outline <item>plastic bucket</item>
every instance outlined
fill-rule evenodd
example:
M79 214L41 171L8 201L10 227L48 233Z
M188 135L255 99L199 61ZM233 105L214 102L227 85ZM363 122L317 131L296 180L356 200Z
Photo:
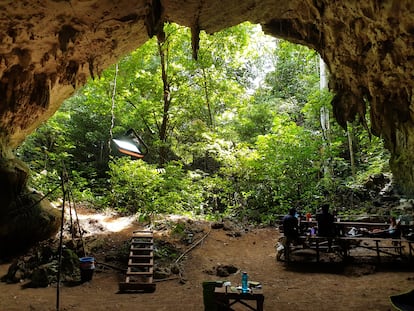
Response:
M82 283L93 280L92 279L93 274L95 267L95 261L94 257L82 257L78 260L80 260L80 265L81 281Z

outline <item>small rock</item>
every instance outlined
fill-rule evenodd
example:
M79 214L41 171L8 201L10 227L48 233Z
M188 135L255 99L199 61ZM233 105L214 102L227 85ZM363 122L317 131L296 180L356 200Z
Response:
M179 274L180 272L180 266L179 268L178 264L172 264L170 270L171 268L171 273L175 274Z
M215 222L211 224L211 228L214 229L222 229L224 226L225 225L221 222Z

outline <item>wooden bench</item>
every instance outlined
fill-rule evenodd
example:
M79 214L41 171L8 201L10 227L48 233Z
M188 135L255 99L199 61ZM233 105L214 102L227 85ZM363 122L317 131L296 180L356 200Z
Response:
M285 251L285 258L288 263L290 260L290 256L294 251L301 250L310 249L315 251L316 259L317 262L320 262L320 256L322 251L326 252L330 251L335 252L342 251L341 246L335 243L335 237L329 238L331 237L324 237L315 235L311 236L300 236L295 244L291 244Z
M352 249L361 248L374 252L379 264L381 261L381 255L385 255L397 258L406 259L405 247L408 246L408 257L410 261L413 259L414 253L414 241L403 238L398 239L369 237L363 236L358 236L332 237L332 238L317 236L300 236L295 244L291 244L285 251L285 258L288 263L292 254L296 251L306 249L314 250L316 255L316 261L320 262L321 253L325 251L331 251L340 255L343 261L347 261L350 255ZM372 254L367 256L372 256Z
M404 255L403 251L405 247L404 243L409 246L409 256L411 261L414 251L413 244L414 242L403 238L399 239L385 238L368 237L364 236L358 237L341 237L337 238L342 247L344 251L344 256L346 259L349 255L352 248L360 247L375 252L378 262L381 262L381 255L386 255L394 257L404 258L405 253ZM391 252L392 249L396 252Z

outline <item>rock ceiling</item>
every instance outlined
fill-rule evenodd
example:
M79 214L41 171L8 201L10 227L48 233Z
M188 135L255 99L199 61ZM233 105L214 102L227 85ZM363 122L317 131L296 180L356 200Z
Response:
M169 21L192 27L195 44L198 31L203 30L211 33L244 21L260 23L268 34L306 45L318 51L324 59L331 74L330 86L337 94L333 102L335 116L340 124L344 126L357 115L364 115L369 103L373 133L384 137L387 146L398 158L414 141L409 138L413 125L412 99L414 59L414 0L346 0L342 1L314 0L207 0L36 0L12 0L0 2L0 141L3 157L7 150L15 148L33 130L56 111L64 99L68 97L90 77L94 77L122 56L143 44L151 36L160 34L163 22Z

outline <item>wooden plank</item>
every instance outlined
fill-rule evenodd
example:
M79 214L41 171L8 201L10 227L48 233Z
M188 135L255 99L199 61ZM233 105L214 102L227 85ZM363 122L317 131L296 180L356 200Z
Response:
M133 231L135 232L131 235L135 238L136 237L152 237L155 235L152 232L148 231Z
M147 240L143 241L139 238L133 238L131 242L133 244L142 244L144 245L153 244L153 240Z
M134 261L133 258L130 258L128 261L128 266L152 266L154 265L154 261L152 259L146 262L139 261L139 262Z
M138 252L135 250L134 250L130 252L131 257L140 258L138 257L145 258L153 258L153 251Z
M152 239L154 238L153 234L133 234L132 237L132 239L146 239L144 240Z
M127 282L123 282L119 283L119 290L120 292L137 291L150 292L154 292L156 288L156 284L152 283L145 283Z
M148 271L141 271L143 270L137 271L133 271L140 268L146 268L144 267L128 267L126 274L129 275L153 275L153 267L146 267L149 269L144 269Z
M128 266L145 267L153 267L153 263L152 261L147 263L143 262L133 262L132 263L131 258L128 263Z
M129 257L132 258L152 258L154 257L150 254L135 254L134 252L130 252L130 253Z
M137 275L142 276L152 276L153 274L152 270L151 272L134 272L130 271L132 272L126 272L128 273L125 275L129 276L134 276L132 275L139 276Z
M142 251L146 252L145 251L149 252L154 250L154 248L152 247L135 247L133 244L130 249L132 251Z

